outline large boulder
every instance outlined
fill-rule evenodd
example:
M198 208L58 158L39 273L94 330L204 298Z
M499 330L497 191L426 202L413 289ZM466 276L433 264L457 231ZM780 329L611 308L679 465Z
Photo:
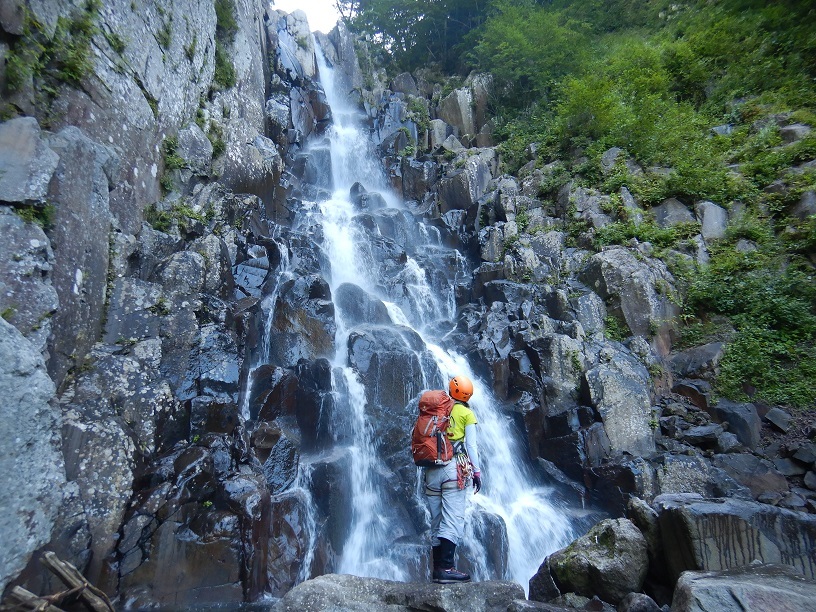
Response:
M0 403L0 437L4 442L3 451L0 455L0 507L4 508L0 516L0 546L4 552L0 561L0 591L23 569L34 551L49 541L62 500L62 489L66 480L60 440L61 418L55 403L55 387L45 370L45 365L39 350L31 345L15 327L0 318L0 395L4 400Z
M505 612L515 600L524 600L524 590L517 583L488 581L459 585L437 585L412 582L407 583L345 575L332 575L318 577L300 584L293 589L273 608L275 612L299 612L303 610L351 610L375 612L416 609L443 612Z
M495 178L498 167L498 158L494 149L483 149L474 155L466 155L463 159L463 164L453 172L442 178L439 183L439 200L440 212L444 214L452 210L463 210L467 211L474 207L479 199L485 192L490 181Z
M701 572L684 571L677 583L671 607L673 612L738 612L758 610L774 610L780 612L816 612L816 585L785 565L772 565L754 564L729 570Z
M596 525L586 534L565 548L550 555L549 566L556 585L562 593L572 592L589 597L597 595L600 599L617 604L629 593L640 591L646 576L648 565L646 540L639 530L628 519L605 519Z
M757 559L765 563L778 563L791 566L812 581L816 576L816 516L749 501L730 499L704 499L698 495L663 495L654 499L653 506L659 514L660 533L663 539L666 565L673 580L686 570L723 570L746 565Z
M654 432L649 424L652 417L649 389L650 378L648 372L641 362L629 354L609 348L602 351L600 363L585 373L585 379L591 401L601 417L613 451L624 451L634 455L646 455L654 450Z
M752 450L759 445L762 424L754 404L733 402L725 399L721 399L714 406L707 409L717 421L728 424L728 430L736 435L740 443Z
M467 136L472 137L476 135L477 131L473 109L473 96L470 88L462 88L453 91L440 101L438 109L438 117L453 127L457 136L461 138Z
M423 365L434 363L426 353L424 343L416 332L407 328L396 327L392 328L373 325L363 325L356 328L350 335L348 341L348 356L350 365L357 371L365 387L368 400L373 406L380 407L390 411L403 411L412 398L416 397L424 386Z
M599 294L606 302L610 313L623 319L633 335L656 336L658 351L666 355L671 347L670 323L680 312L676 303L674 279L663 262L653 259L640 260L630 249L620 247L605 250L591 257L586 267L580 275L580 279Z

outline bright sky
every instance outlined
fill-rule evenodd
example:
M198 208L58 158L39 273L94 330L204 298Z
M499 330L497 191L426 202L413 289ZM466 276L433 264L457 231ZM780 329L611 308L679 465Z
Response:
M272 0L272 4L273 8L282 10L286 12L290 13L297 9L301 10L307 15L310 28L314 31L320 31L327 34L334 26L339 16L336 10L334 0Z

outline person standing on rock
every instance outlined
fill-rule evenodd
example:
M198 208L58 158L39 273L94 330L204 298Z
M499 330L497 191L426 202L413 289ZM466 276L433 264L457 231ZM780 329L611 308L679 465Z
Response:
M426 468L424 478L426 495L430 505L433 546L433 582L444 584L470 581L469 574L456 570L454 562L455 549L463 538L468 489L471 484L477 494L483 485L480 471L476 429L477 418L467 403L473 393L473 383L469 378L460 375L452 378L449 384L449 395L454 401L447 430L447 436L453 447L454 455L452 460L443 465Z

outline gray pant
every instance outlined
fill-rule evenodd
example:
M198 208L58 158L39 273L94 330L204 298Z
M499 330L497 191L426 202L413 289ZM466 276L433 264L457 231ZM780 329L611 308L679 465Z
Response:
M431 468L425 468L425 493L429 502L431 517L431 532L434 547L439 544L438 538L444 538L459 546L463 536L468 487L460 490L458 486L457 469L456 461L451 461L447 465Z

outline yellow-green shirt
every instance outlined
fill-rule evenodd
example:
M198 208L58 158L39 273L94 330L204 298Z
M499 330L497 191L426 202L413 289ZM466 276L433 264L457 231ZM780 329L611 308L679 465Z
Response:
M471 409L458 402L454 404L451 412L450 421L447 431L447 435L449 439L455 442L464 439L465 435L465 426L478 423L476 416Z

